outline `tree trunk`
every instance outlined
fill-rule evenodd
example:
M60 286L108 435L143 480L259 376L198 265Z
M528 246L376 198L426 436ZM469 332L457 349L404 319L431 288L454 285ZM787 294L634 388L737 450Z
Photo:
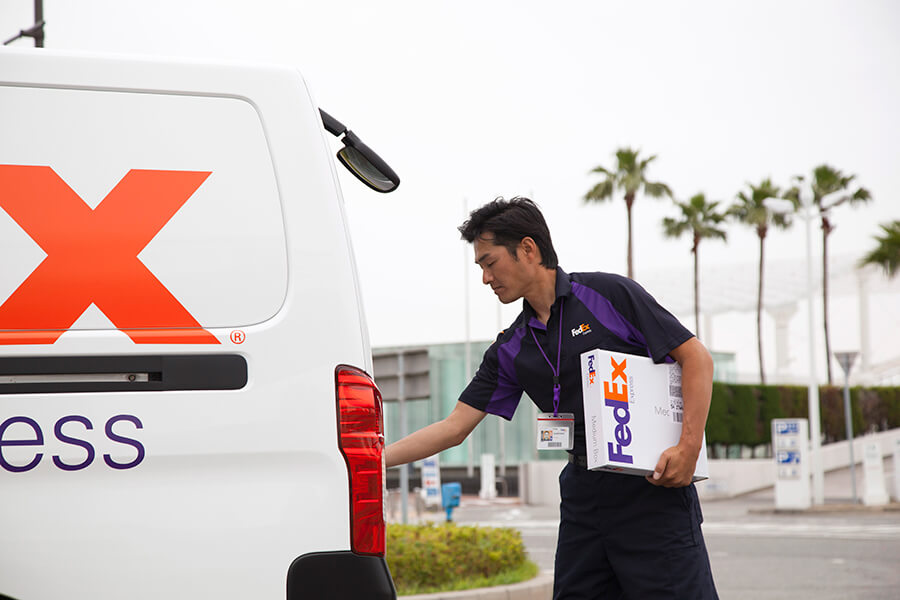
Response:
M760 255L758 279L757 327L759 367L760 383L764 385L766 383L764 369L762 336L762 321L763 287L764 243L765 233L764 231L759 234L760 246Z
M832 228L827 218L823 216L822 219L823 241L823 278L822 282L823 296L823 313L824 331L825 353L826 351L827 381L828 385L832 385L832 381L831 350L829 334L829 329L828 274L828 264L827 241Z
M699 307L699 251L699 237L695 235L692 251L694 255L694 305L695 327L695 334L698 339L700 339L700 325L699 316L700 312Z
M627 213L627 277L633 279L632 237L632 208L635 197L633 193L626 193L625 198Z

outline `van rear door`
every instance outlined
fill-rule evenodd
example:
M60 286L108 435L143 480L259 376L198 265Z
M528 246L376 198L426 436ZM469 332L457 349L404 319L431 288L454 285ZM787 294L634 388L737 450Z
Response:
M102 599L178 597L284 598L289 568L299 557L333 555L328 564L352 564L348 465L338 445L335 369L341 364L367 368L371 362L340 193L318 112L301 77L293 69L202 64L5 50L0 55L0 113L6 116L0 156L0 565L0 594L21 600L64 597ZM393 598L393 588L382 557L372 556L376 574L365 582Z

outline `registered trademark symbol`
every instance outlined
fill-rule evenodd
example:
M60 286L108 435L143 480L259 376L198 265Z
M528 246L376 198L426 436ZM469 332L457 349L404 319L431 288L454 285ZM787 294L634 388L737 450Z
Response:
M231 332L230 337L231 341L235 344L241 344L245 341L246 337L244 332L240 330L235 330Z

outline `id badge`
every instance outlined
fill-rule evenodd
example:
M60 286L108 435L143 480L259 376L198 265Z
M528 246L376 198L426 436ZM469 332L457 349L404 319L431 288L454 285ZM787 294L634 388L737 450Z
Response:
M537 450L569 450L573 449L574 427L574 413L559 413L555 415L551 413L539 413L537 417Z

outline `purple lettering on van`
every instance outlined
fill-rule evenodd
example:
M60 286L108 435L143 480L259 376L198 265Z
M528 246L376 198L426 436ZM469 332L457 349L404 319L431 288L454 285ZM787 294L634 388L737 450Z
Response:
M6 419L0 426L0 466L6 470L12 472L25 472L31 470L39 464L43 456L43 453L38 452L30 462L22 466L17 466L9 463L3 456L3 447L10 446L42 446L44 441L42 430L36 421L28 417L22 416L16 416ZM33 439L3 440L4 436L8 428L15 423L22 423L31 427L35 435Z
M113 460L110 454L104 454L104 460L111 468L123 470L133 468L140 464L143 460L145 456L145 451L144 447L139 441L121 436L117 434L113 431L113 425L118 422L123 421L131 422L138 429L144 428L141 422L136 416L123 414L112 417L107 421L105 429L106 434L109 439L116 442L134 447L137 451L137 456L133 461L126 463L119 463Z
M53 455L52 459L54 464L59 468L66 471L75 471L85 468L91 464L95 457L95 451L92 445L87 441L71 437L62 433L62 426L69 422L77 422L83 424L86 430L93 430L92 423L85 417L76 415L64 416L55 423L54 431L57 439L64 443L82 447L86 452L86 459L80 463L71 465L62 461L59 455Z

